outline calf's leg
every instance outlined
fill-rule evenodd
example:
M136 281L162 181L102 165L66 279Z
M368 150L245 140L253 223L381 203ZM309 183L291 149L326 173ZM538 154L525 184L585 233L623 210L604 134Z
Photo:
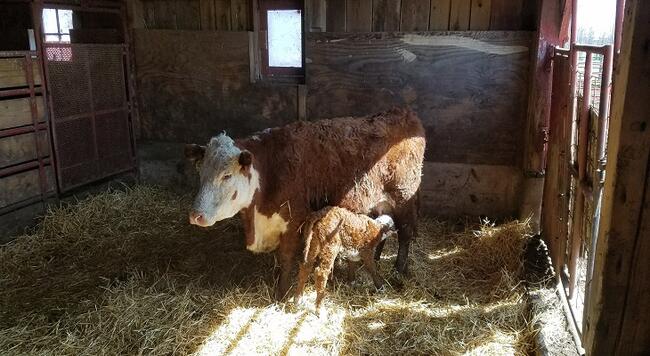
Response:
M303 293L304 287L309 277L313 270L315 261L318 256L320 248L320 243L318 238L314 238L311 242L307 255L306 260L301 263L300 266L297 285L295 293L295 297L296 303Z
M375 261L373 257L373 251L370 249L367 249L360 251L360 255L363 261L365 269L371 276L373 280L374 284L377 289L381 288L383 285L383 280L379 274L377 268Z
M395 263L395 267L398 272L402 274L406 274L408 269L408 255L410 243L416 233L417 215L417 203L416 196L414 196L405 203L397 212L394 217L398 233L398 255Z
M317 311L320 307L323 299L326 293L326 287L329 275L332 271L339 249L339 244L331 243L321 248L320 261L315 273L315 284L317 292L316 302L315 302Z

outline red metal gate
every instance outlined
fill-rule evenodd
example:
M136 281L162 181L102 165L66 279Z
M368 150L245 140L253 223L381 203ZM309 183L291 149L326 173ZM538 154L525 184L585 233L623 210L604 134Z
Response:
M130 122L130 105L127 93L127 82L126 63L127 47L123 44L78 44L44 43L46 77L49 91L50 107L59 188L62 192L115 174L136 169L136 162L132 130Z

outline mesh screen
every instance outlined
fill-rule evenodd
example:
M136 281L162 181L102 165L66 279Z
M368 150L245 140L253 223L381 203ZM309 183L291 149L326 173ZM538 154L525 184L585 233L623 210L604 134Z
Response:
M56 154L61 177L60 187L64 190L105 177L118 172L134 167L128 118L123 49L123 45L89 44L74 44L70 45L46 44L47 64L53 108Z

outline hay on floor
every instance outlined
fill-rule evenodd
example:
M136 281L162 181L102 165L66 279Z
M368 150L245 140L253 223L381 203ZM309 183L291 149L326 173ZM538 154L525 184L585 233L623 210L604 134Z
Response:
M397 243L389 240L379 266L389 285L378 293L364 273L358 273L359 283L350 285L342 278L330 283L324 311L320 317L307 308L272 301L275 262L272 254L254 255L245 250L240 226L236 218L206 229L188 225L186 215L191 197L148 186L139 186L121 191L110 191L50 211L34 231L0 248L0 349L9 354L207 354L416 354L529 354L534 349L534 333L522 282L522 252L528 236L527 224L514 222L496 226L484 223L469 228L422 218L418 238L411 247L409 278L392 275ZM310 284L305 295L313 300L315 294Z

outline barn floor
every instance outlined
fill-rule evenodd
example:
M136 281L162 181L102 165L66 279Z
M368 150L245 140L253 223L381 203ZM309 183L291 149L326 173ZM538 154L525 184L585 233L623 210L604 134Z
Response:
M205 354L431 354L530 354L535 352L535 315L531 314L522 271L522 252L528 238L526 223L510 223L494 226L486 223L462 225L426 219L420 220L420 236L411 249L410 277L403 279L391 275L397 242L388 242L379 266L390 284L384 291L376 292L363 272L358 274L359 282L350 286L343 278L335 280L320 318L307 306L272 302L274 255L253 255L244 249L242 232L235 218L205 230L186 223L186 212L191 196L149 186L138 186L95 195L50 212L32 233L0 248L0 349L9 354ZM307 296L313 300L314 294L310 286Z

